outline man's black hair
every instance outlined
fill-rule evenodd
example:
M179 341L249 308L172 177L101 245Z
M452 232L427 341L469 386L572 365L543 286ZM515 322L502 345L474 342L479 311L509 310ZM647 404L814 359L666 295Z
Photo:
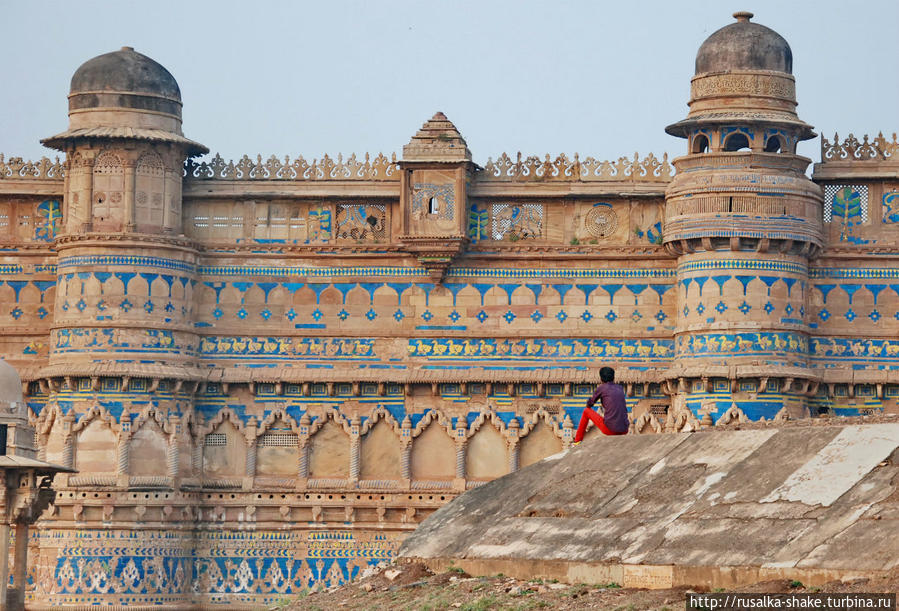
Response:
M614 370L610 367L602 367L599 372L600 378L603 383L613 382L615 374Z

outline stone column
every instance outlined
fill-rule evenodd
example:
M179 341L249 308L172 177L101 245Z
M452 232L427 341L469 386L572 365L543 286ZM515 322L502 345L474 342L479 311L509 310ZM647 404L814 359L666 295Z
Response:
M411 455L412 445L411 441L403 444L401 452L401 477L405 480L411 480Z
M457 479L465 479L466 475L466 471L465 467L466 459L467 441L463 440L464 441L457 441L456 448L456 464L455 475Z
M167 448L167 470L168 476L174 480L179 475L179 461L180 451L177 434L172 434L169 439L169 442Z
M304 437L299 440L297 467L297 476L302 479L305 479L309 477L309 441L308 437Z
M0 607L7 609L6 605L9 576L9 568L8 564L9 554L10 525L4 521L0 526L0 550L4 550L0 554Z
M510 440L509 445L509 473L516 472L519 468L519 447L520 445L518 437L513 440Z
M508 446L509 468L510 473L517 471L519 468L519 455L520 439L519 434L520 426L516 417L513 417L509 424L507 432L508 438Z
M131 436L130 425L130 417L124 413L121 418L121 431L119 436L119 440L117 448L117 474L120 476L128 476L130 465L130 440Z
M9 601L8 609L24 609L24 604L26 585L27 553L28 551L28 532L29 530L27 522L22 521L16 523L16 537L14 557L14 584L17 597L15 601ZM8 547L0 550L0 554L6 555Z
M244 485L245 489L251 489L253 480L256 473L257 445L257 420L252 417L248 420L245 432L247 445L246 453L245 474Z
M351 421L351 442L350 465L350 474L351 486L357 486L359 480L361 469L361 437L360 432L361 421L358 415L354 415Z
M191 454L191 464L194 477L202 477L203 461L203 448L200 436L192 437Z
M135 177L136 169L134 160L123 160L124 182L124 199L123 203L124 207L124 216L123 231L128 232L134 232L136 228L135 217Z

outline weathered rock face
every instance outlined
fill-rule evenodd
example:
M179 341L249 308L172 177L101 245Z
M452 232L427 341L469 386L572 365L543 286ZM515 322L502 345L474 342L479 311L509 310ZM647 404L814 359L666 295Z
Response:
M426 519L401 547L400 557L423 559L435 569L453 563L476 575L499 572L518 577L541 577L598 583L612 581L635 587L665 587L703 584L710 587L727 587L778 576L799 579L807 584L889 570L899 564L899 423L856 426L736 431L600 439L549 458L462 495Z

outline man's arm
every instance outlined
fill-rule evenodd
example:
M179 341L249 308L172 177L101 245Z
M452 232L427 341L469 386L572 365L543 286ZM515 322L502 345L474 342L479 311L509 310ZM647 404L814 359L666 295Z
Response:
M601 386L597 386L597 387L593 395L588 400L586 404L588 408L593 408L596 403L600 398L602 393L601 392Z

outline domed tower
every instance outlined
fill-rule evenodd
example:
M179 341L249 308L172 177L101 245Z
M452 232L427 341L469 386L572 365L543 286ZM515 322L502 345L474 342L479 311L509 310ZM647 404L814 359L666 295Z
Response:
M822 192L804 173L811 160L796 154L797 142L815 137L811 127L797 117L791 49L786 40L773 30L750 21L752 13L735 13L736 22L717 30L702 44L697 55L687 118L666 128L669 134L687 139L688 154L673 161L678 172L666 192L664 242L668 251L678 256L678 322L676 330L676 360L670 376L678 380L677 402L714 419L736 404L749 418L772 417L785 406L793 413L803 413L812 380L808 367L808 314L805 308L809 261L823 247Z
M64 233L101 232L181 233L181 182L184 157L208 152L207 148L184 137L181 130L181 104L180 90L173 76L160 64L127 46L118 51L105 54L85 62L72 77L69 98L69 130L41 142L67 154L67 170Z
M206 148L184 137L181 130L181 97L177 81L163 66L127 47L88 60L73 74L69 98L69 129L42 142L66 153L66 168L63 228L56 241L58 277L48 376L66 380L51 399L70 401L77 412L85 394L120 393L124 418L153 401L177 413L177 405L166 405L163 391L193 378L197 356L197 337L194 331L192 290L196 283L197 250L182 234L181 193L184 158L206 152Z

